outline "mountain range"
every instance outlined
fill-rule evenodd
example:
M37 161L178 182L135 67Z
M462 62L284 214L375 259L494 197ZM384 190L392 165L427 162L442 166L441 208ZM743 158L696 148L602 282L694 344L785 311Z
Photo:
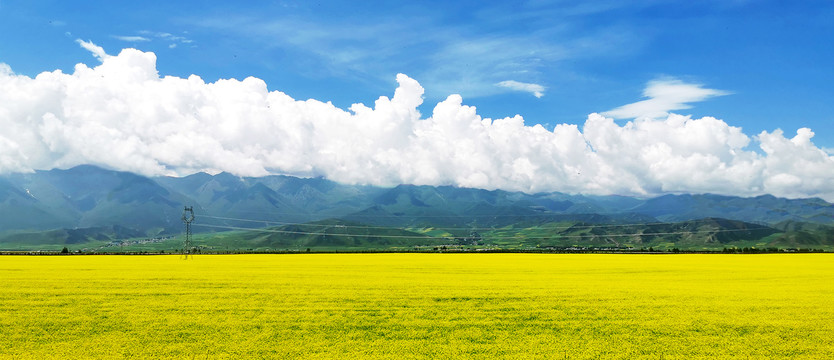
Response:
M539 234L555 224L565 225L546 234L561 235L563 239L577 239L596 230L597 240L604 238L617 244L616 238L630 236L630 243L643 241L630 235L642 233L669 234L662 240L685 241L679 235L696 226L693 221L706 222L719 231L698 241L732 242L735 235L722 234L742 227L752 229L748 236L767 237L779 233L789 237L820 238L813 242L825 244L832 241L824 235L834 230L834 205L818 198L788 199L766 195L755 197L738 197L703 194L666 195L650 198L566 194L557 192L530 194L515 192L440 186L401 185L389 188L372 186L343 184L320 178L301 178L289 176L240 177L227 173L211 174L199 173L183 177L148 177L86 165L72 168L0 176L0 243L25 243L58 239L65 243L82 242L86 239L104 240L125 237L152 237L177 235L183 232L181 217L184 206L193 206L196 217L192 227L198 233L294 226L335 219L351 226L374 226L380 228L419 229L451 237L465 237L474 231L489 232L498 239L510 229L534 229ZM585 226L583 232L566 231L570 226ZM268 241L282 243L275 235ZM661 237L642 234L643 239ZM376 237L363 238L364 244Z

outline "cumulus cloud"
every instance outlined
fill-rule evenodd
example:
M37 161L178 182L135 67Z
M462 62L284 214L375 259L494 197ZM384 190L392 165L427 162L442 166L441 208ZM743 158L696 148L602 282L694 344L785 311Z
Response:
M536 97L540 98L544 95L545 87L541 85L533 83L525 83L512 80L508 80L506 81L502 81L496 84L498 86L508 88L512 90L531 93Z
M265 82L254 77L207 82L195 74L185 78L158 75L155 54L127 48L112 57L90 42L78 42L102 61L96 67L78 64L70 75L58 70L31 77L15 74L7 65L0 68L0 173L21 172L90 163L148 175L184 175L199 171L227 171L244 177L279 173L306 176L323 176L339 182L389 185L402 183L461 186L531 192L550 191L597 194L650 195L685 192L754 195L766 193L792 197L817 196L834 201L834 157L812 144L813 131L804 128L787 138L780 129L751 136L721 120L709 117L696 119L672 113L660 119L642 118L619 124L610 116L590 114L582 125L559 124L551 132L539 125L528 126L520 116L497 119L483 118L458 95L450 95L425 115L417 110L423 102L424 89L416 80L399 73L393 97L381 96L372 105L356 104L345 110L319 100L297 100L279 91L269 91ZM665 98L650 83L652 98ZM693 96L674 96L682 104Z
M703 101L711 97L729 95L726 91L705 88L700 84L685 83L679 79L655 79L648 83L643 93L648 99L625 105L602 113L602 114L616 119L635 118L659 118L668 116L670 111L692 108L690 103Z

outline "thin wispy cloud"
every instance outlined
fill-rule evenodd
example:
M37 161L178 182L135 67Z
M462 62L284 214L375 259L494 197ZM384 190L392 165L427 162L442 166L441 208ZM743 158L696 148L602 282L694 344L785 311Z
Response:
M168 48L176 48L178 44L192 44L193 40L186 37L172 34L167 32L162 32L145 30L141 30L137 32L143 36L132 36L116 37L125 41L134 41L132 42L140 41L144 42L153 41L153 39L164 41L169 43Z
M545 87L541 85L533 83L525 83L512 80L508 80L497 83L496 85L502 87L508 88L516 91L527 92L533 95L538 98L544 96Z
M686 83L680 80L671 78L666 78L649 81L642 95L648 99L625 105L616 108L602 113L604 115L618 119L637 118L659 118L668 116L671 111L687 109L691 108L693 103L704 101L713 97L728 95L732 92L706 88L702 84Z
M219 18L205 18L193 19L190 24L203 29L246 37L267 49L298 52L294 59L305 59L296 66L310 68L310 72L328 71L331 76L372 78L380 82L388 82L391 74L406 71L422 79L422 83L434 93L458 93L470 98L514 91L519 91L518 86L496 86L499 82L511 80L520 83L534 84L539 75L561 60L599 53L625 41L593 41L594 35L606 39L611 35L602 30L594 34L567 40L567 30L561 25L540 30L533 34L514 31L498 35L485 33L477 28L441 23L421 16L388 18L380 21L325 20L311 17L275 17L265 18L253 15L238 15ZM533 94L545 92L534 90Z
M415 73L434 90L445 94L457 93L469 98L486 96L519 90L506 86L495 86L500 82L509 80L532 83L526 79L535 79L548 65L570 56L563 45L552 44L542 40L528 39L524 42L520 37L507 35L501 36L486 36L478 34L468 34L470 36L444 40L437 46L437 50L425 59L427 66L419 70Z
M103 62L108 56L105 51L102 47L95 44L91 41L85 41L81 39L76 39L76 42L83 48L91 52L98 60Z
M150 39L146 37L138 36L112 36L113 38L124 41L129 42L146 42L150 41Z
M193 41L183 36L180 36L174 35L170 33L164 32L151 32L152 35L165 40L183 43L190 43Z

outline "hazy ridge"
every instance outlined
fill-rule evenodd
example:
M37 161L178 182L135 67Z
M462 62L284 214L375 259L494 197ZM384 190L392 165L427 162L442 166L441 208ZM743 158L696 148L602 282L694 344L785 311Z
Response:
M184 206L193 206L197 217L193 228L199 233L247 229L278 229L269 236L245 235L265 246L333 246L414 245L420 242L417 236L426 236L425 245L444 243L428 236L454 239L463 245L479 243L471 234L483 237L481 241L531 246L612 245L628 244L632 246L673 243L682 247L730 246L751 241L765 241L767 245L801 247L831 245L834 232L834 205L820 199L786 199L767 195L749 198L703 194L666 195L648 199L620 196L590 196L559 193L527 193L440 186L401 185L391 188L342 184L320 178L300 178L288 176L239 177L226 173L214 175L200 173L180 178L170 177L153 178L86 165L64 170L41 171L0 177L0 243L58 243L69 244L139 237L163 237L181 234L183 227L180 217ZM363 234L348 234L350 239L331 238L322 240L315 228L329 221L343 229L366 229Z

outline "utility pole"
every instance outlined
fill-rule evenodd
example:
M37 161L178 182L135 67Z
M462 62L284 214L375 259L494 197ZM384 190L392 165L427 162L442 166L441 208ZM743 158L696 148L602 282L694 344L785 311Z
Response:
M192 207L186 206L183 211L182 220L185 224L185 235L182 253L182 257L187 260L190 253L193 256L193 250L191 224L194 221L195 217L193 210L193 205Z

